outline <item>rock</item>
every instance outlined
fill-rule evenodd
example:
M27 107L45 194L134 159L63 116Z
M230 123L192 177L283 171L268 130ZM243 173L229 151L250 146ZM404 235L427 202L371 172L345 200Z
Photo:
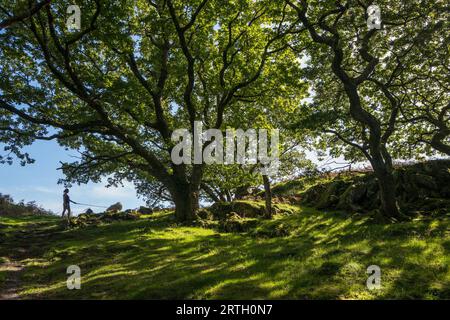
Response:
M204 208L201 208L197 210L196 214L200 219L205 220L211 220L213 218L213 214L208 210Z
M417 173L412 175L411 176L411 180L419 187L427 188L433 190L437 190L438 188L436 183L432 177L424 174Z
M264 228L259 227L251 231L251 235L257 237L266 238L285 237L290 235L291 233L291 229L290 231L289 225L281 223L273 223L263 227Z
M318 184L308 188L302 195L302 201L304 204L308 204L314 206L316 206L320 197L320 196L326 189L326 185L322 184Z
M102 221L110 221L129 220L135 220L140 218L140 214L139 213L135 211L127 212L118 212L110 211L101 216Z
M106 212L117 212L121 211L123 207L121 203L119 202L117 202L106 209Z
M433 211L442 208L450 208L450 201L449 199L431 198L425 198L422 203L420 207L421 210L429 211Z
M363 184L355 184L349 186L339 199L339 203L337 205L337 209L349 209L354 211L358 211L362 209L363 200L367 190L367 186Z
M153 214L153 209L151 208L146 207L142 206L141 205L137 211L138 213L146 215L151 214Z
M218 202L213 204L209 209L212 212L214 219L222 220L226 218L229 213L234 212L243 218L253 218L261 216L264 216L265 212L265 208L264 204L255 202L247 201L235 201L233 202Z
M86 226L93 225L100 223L100 216L92 213L91 214L87 213L83 213L75 217L70 220L70 226L75 227L82 227Z
M219 226L219 230L223 232L245 232L257 226L257 220L255 219L247 219L243 218L238 214L236 212L232 212L228 214L227 214L226 218L220 222Z
M340 180L336 180L326 185L326 188L323 193L320 194L317 204L317 208L321 209L324 208L328 208L336 205L339 201L341 193L342 195L351 183Z
M140 214L133 210L127 210L124 212L119 212L109 211L102 214L92 214L84 213L77 216L71 219L70 224L72 227L76 227L95 226L101 223L111 223L115 221L130 220L136 220L140 218Z
M239 200L231 202L216 202L210 207L208 211L212 214L212 218L216 220L224 220L231 212L235 213L242 218L257 218L265 216L265 204L262 202L248 201ZM274 214L284 214L288 215L293 214L292 210L274 202L273 203Z
M411 215L415 212L420 212L424 210L431 212L448 212L450 207L446 200L450 198L450 160L433 160L419 163L397 167L394 171L394 177L398 202L405 213ZM368 172L363 175L355 174L346 177L338 176L329 182L319 183L310 187L301 194L301 203L321 209L355 211L369 213L379 209L381 204L378 181L373 173Z
M300 204L301 200L301 197L300 196L292 195L294 196L290 196L287 198L287 202L290 204L295 205Z

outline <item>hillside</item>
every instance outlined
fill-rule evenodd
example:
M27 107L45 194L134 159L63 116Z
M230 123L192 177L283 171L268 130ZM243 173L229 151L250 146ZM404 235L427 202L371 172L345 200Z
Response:
M214 227L186 226L176 225L170 212L160 212L130 221L120 221L90 225L79 228L65 229L58 218L44 216L0 217L1 242L0 249L0 291L4 298L75 299L134 299L138 298L153 299L308 299L450 299L450 226L448 214L437 217L423 217L412 221L393 224L376 224L367 215L351 216L344 213L321 211L305 207L284 205L293 213L276 215L273 221L259 220L248 232L226 233ZM66 290L66 267L77 264L82 270L82 290ZM380 266L382 271L381 289L369 291L366 287L366 268L374 264Z
M0 216L12 216L35 215L49 215L53 213L39 206L33 201L26 203L23 200L17 203L10 195L0 193Z
M273 188L272 192L275 197L275 202L284 202L312 206L318 209L341 210L350 213L370 214L379 218L378 211L380 204L379 188L375 176L372 172L344 172L314 177L305 177L277 184ZM442 159L395 167L394 174L398 201L403 213L406 217L428 216L445 214L450 211L450 160ZM264 194L260 194L256 199L261 198Z
M380 219L375 209L378 200L374 177L370 172L359 173L351 172L302 178L277 184L272 187L275 213L273 220L265 220L263 194L249 195L233 202L219 202L198 212L198 220L190 224L178 224L171 209L145 214L130 210L100 214L83 214L72 220L69 226L57 217L34 210L35 205L16 204L8 197L3 196L3 211L13 208L11 215L0 214L0 297L6 299L236 299L450 299L450 250L449 161L430 161L396 168L397 186L406 220L394 223ZM82 274L82 290L66 289L66 268L71 265L80 266ZM367 290L367 268L374 264L381 268L381 289Z

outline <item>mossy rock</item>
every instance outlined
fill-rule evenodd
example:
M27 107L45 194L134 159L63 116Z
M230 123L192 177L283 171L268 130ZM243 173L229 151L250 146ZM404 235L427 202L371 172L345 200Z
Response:
M318 184L313 186L312 186L305 191L302 195L302 202L305 204L310 204L314 206L319 202L320 196L324 193L327 188L327 184Z
M242 232L246 232L256 227L257 223L256 219L243 218L238 214L236 212L232 212L228 214L227 214L226 218L220 221L219 226L218 226L220 231L223 232L235 232L239 233Z
M449 205L446 201L436 200L432 203L425 199L450 199L450 160L434 160L421 163L399 167L394 170L394 176L397 192L397 198L402 209L408 209L411 214L425 210L431 210L434 212L444 212L449 211ZM367 213L380 208L380 198L378 182L374 174L370 172L362 175L350 175L346 176L340 175L329 181L312 186L300 195L302 198L302 203L308 205L321 209L337 209L351 211L355 211Z
M434 198L426 198L422 200L418 209L424 211L422 210L432 211L442 209L446 209L448 213L449 211L450 213L450 199Z
M129 210L131 211L121 212L112 212L110 211L105 213L100 216L100 220L103 222L121 221L122 220L126 221L129 220L136 220L140 218L140 214L138 212Z
M211 229L218 228L219 224L219 222L214 220L204 219L197 219L192 222L192 226L199 227L207 229Z
M288 196L292 196L297 194L305 188L306 182L307 182L305 178L301 178L301 179L283 182L277 184L272 187L272 193L275 197L277 195ZM264 192L262 192L262 197L264 194Z
M264 216L265 212L265 208L264 204L250 201L235 201L233 202L218 202L213 204L209 209L210 212L212 212L214 219L221 220L226 219L227 215L234 212L243 218L255 218L259 217Z
M327 184L327 186L325 190L320 196L317 203L317 208L322 209L331 207L337 205L339 201L339 195L345 192L345 191L352 183L347 181L341 180L336 180Z
M95 214L90 214L84 213L70 219L69 226L74 227L80 227L97 224L101 222L100 217L102 216Z
M362 205L365 199L367 191L367 187L364 183L354 184L349 186L341 196L338 203L336 207L339 209L348 210L358 211L362 209Z
M201 208L196 211L196 213L197 217L202 220L209 220L213 219L213 214L208 210L204 208Z
M136 211L141 214L144 215L148 215L153 214L154 210L151 208L143 206L140 206Z
M441 188L440 193L439 191L440 195L444 198L446 198L450 199L450 182L449 184ZM448 180L449 182L450 180L450 179Z
M100 216L96 214L90 213L92 214L87 213L83 213L79 215L76 218L79 220L89 220L98 219Z
M416 173L411 175L411 179L416 186L433 190L437 190L438 188L437 184L432 176L427 175L419 173Z

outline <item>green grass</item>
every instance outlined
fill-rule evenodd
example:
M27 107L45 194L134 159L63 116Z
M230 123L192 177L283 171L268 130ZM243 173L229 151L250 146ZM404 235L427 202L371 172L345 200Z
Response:
M59 231L57 220L46 218L0 218L0 224L8 225L7 239L0 249L0 256L6 256L16 246L28 246L27 255L21 258L26 267L21 279L20 297L24 298L93 299L136 299L140 298L161 299L410 299L418 298L429 299L450 299L450 231L448 217L387 225L372 224L365 216L352 216L333 212L321 212L308 208L290 207L297 212L292 215L277 216L273 221L260 221L257 228L244 234L220 233L214 230L176 225L169 213L156 214L150 218L59 232L49 237L15 239L18 229ZM82 290L67 290L66 285L66 268L73 264L82 267ZM374 264L380 266L382 274L381 289L370 291L366 288L367 267Z

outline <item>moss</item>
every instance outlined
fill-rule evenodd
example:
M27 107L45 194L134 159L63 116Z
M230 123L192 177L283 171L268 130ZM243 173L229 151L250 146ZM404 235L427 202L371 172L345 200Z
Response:
M223 232L246 232L252 229L256 226L258 222L257 219L247 218L243 218L235 212L232 212L227 215L225 219L221 221L220 222L218 226L220 231Z
M347 182L341 179L337 179L325 185L325 189L319 197L317 204L317 208L327 208L331 207L336 206L340 199L339 196L341 194L348 188L351 182Z
M212 205L208 210L208 211L212 213L213 218L217 220L224 220L227 216L229 214L233 212L242 218L259 218L265 216L265 203L262 201L238 200L231 202L219 202ZM295 213L295 208L293 205L282 203L277 203L272 205L276 215L277 214L289 215Z
M399 203L407 215L411 216L428 211L433 214L440 214L450 211L450 206L447 200L450 196L450 174L448 173L450 161L430 161L422 163L395 168L394 175ZM321 182L306 189L301 195L303 204L309 205L321 209L338 209L353 212L370 212L380 208L380 200L378 183L373 173L368 172L364 174L341 174L326 182Z
M273 224L264 225L260 227L254 229L251 233L252 236L262 238L269 238L286 237L290 235L291 234L291 230L289 225L281 223L271 223Z
M309 179L305 178L299 178L301 179L292 180L279 183L274 185L271 190L273 195L275 196L279 195L286 196L291 195L295 195L303 191L310 181ZM261 196L263 196L265 192L262 192Z
M206 209L207 208L202 208L198 210L197 210L196 214L198 218L199 218L203 220L211 220L213 217L213 215L210 210Z
M114 221L135 220L140 219L141 215L138 211L128 211L121 212L109 211L102 214L86 214L88 213L81 214L76 217L71 218L69 225L72 227L83 227L101 224L102 223L110 223Z
M440 217L428 217L418 220L393 224L375 224L366 216L350 216L345 213L320 211L304 207L294 207L292 215L276 215L273 220L255 219L257 226L246 233L221 233L214 229L176 224L172 212L158 212L143 219L120 221L77 229L58 230L58 219L16 218L0 218L7 239L0 247L0 256L8 256L30 243L34 244L23 257L17 257L25 267L19 290L21 298L59 299L307 299L450 299L450 293L450 219ZM72 264L78 264L82 270L82 290L67 290L65 283L67 278L66 267ZM364 286L367 279L366 268L374 263L382 268L382 289L370 291Z
M367 191L367 185L360 183L356 183L350 185L339 198L336 208L344 210L358 211L362 209Z
M253 218L263 216L265 212L265 208L264 203L260 202L253 201L237 200L239 201L227 202L218 202L212 205L209 209L212 212L215 219L222 220L226 219L227 215L234 211L238 215L243 218Z

